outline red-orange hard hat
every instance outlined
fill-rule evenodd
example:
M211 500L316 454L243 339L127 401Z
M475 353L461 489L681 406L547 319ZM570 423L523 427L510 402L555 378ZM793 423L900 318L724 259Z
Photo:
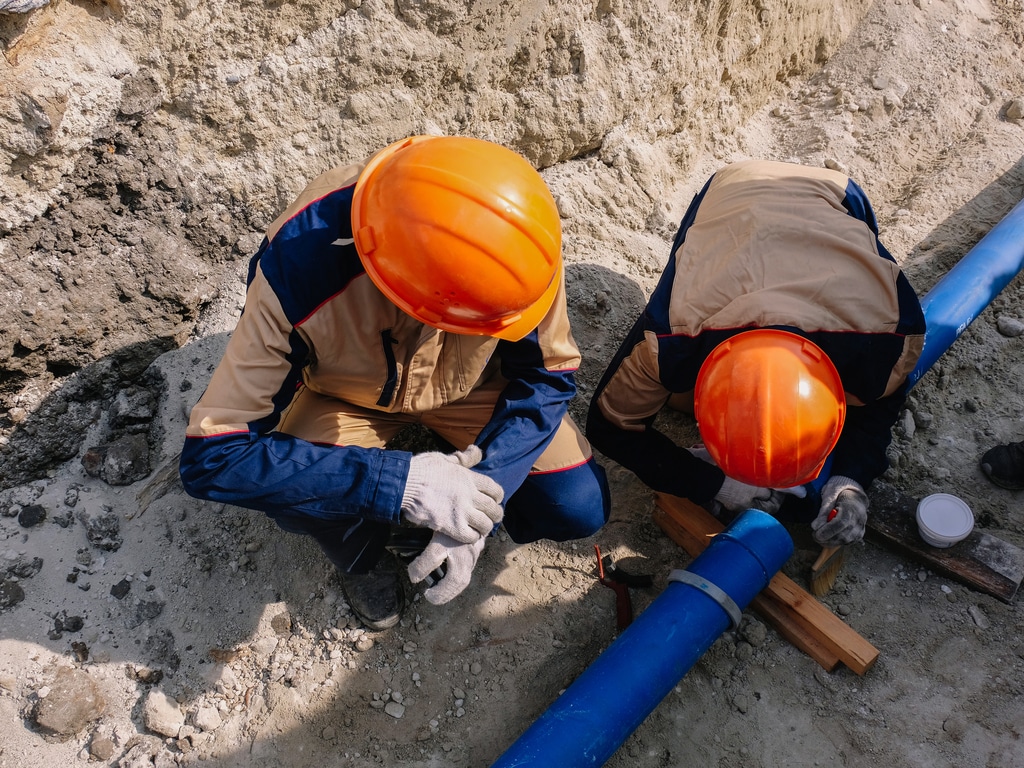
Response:
M843 386L834 364L816 344L794 333L772 329L754 329L740 333L716 346L699 371L694 393L694 411L703 442L712 458L730 478L758 487L788 488L814 481L838 439L845 419L846 403Z
M392 144L373 156L357 180L352 205L352 221L355 245L368 274L378 288L402 310L425 323L451 332L518 340L534 329L549 310L561 282L561 226L555 202L540 174L518 153L491 142L467 137L416 136Z

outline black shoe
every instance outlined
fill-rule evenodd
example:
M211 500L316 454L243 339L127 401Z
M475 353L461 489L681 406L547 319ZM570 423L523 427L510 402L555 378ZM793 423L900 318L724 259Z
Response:
M372 571L365 574L352 574L338 571L343 593L352 611L368 629L379 631L393 627L399 622L406 603L405 592L401 577L399 563L391 553L385 551Z
M403 526L393 529L390 537L386 546L386 551L393 553L403 564L408 565L420 555L429 543L434 532L427 528ZM434 585L444 578L448 566L445 562L439 567L426 576L422 583L428 588Z
M985 475L997 486L1010 490L1024 490L1024 442L1017 442L993 447L982 456L980 466Z

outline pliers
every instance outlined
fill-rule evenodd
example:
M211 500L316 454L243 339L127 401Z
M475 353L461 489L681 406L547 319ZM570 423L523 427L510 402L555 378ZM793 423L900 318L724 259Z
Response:
M621 631L628 627L633 619L633 610L629 587L650 587L653 579L648 575L638 575L630 574L615 566L611 556L602 557L599 545L595 545L599 583L612 589L616 595L616 609L617 629Z

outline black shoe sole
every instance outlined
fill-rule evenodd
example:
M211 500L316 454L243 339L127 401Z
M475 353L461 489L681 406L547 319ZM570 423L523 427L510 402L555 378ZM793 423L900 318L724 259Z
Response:
M991 468L983 464L981 468L986 477L995 485L1006 490L1017 491L1024 490L1024 484L1019 482L1007 481L991 474Z

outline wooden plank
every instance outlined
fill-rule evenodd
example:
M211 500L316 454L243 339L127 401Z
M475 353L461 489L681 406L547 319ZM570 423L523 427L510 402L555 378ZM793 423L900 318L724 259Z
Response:
M780 631L782 635L829 670L833 656L858 674L864 674L878 659L878 650L816 599L784 574L778 572L751 605L757 611L763 600L771 606L761 615ZM687 531L680 545L694 547L689 553L694 557L708 545L709 535L720 532L725 527L701 507L685 499L664 494L656 494L657 505L681 527ZM820 659L816 654L822 650L826 651Z
M937 572L1008 603L1013 600L1024 578L1024 550L976 528L967 538L948 548L934 548L920 538L915 518L918 500L906 495L889 485L876 481L871 488L871 508L866 532L871 539L885 545L890 545L923 563Z
M783 604L761 593L751 602L751 608L767 622L775 628L778 633L792 645L809 656L825 670L831 672L838 668L841 662L837 654L818 639L815 633L806 631L805 627L801 626Z

